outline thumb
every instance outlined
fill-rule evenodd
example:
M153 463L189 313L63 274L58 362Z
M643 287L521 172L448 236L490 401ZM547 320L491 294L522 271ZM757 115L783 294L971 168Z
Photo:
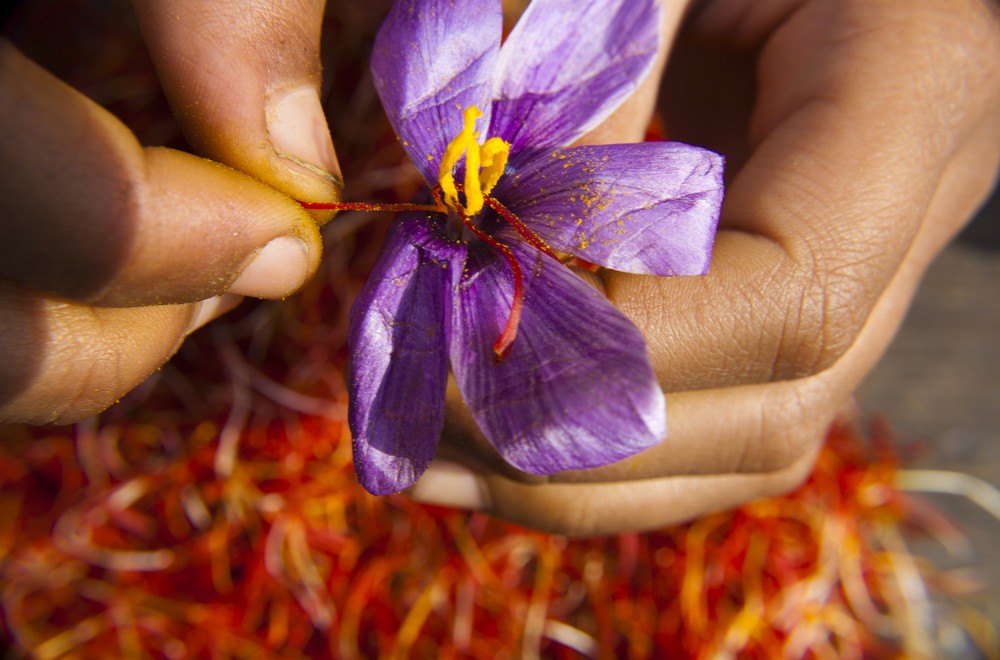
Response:
M318 202L336 201L342 186L341 173L320 100L319 40L324 6L324 0L297 0L277 3L227 2L132 0L144 37L157 68L163 85L175 113L192 145L203 155L239 169L301 201Z

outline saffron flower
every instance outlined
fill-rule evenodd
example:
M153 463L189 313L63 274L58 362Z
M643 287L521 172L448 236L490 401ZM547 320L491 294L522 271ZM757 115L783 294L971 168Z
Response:
M666 437L665 403L639 330L601 294L578 278L562 261L572 255L602 267L650 275L695 275L707 272L722 196L722 158L710 151L674 142L569 147L618 108L647 76L658 54L661 22L656 0L534 0L502 44L501 0L400 0L393 6L376 39L371 60L375 84L393 128L431 190L426 203L397 215L373 272L352 308L350 326L350 410L356 471L363 486L375 495L396 492L414 484L433 459L442 429L449 370L484 435L512 466L537 475L607 465L655 445Z

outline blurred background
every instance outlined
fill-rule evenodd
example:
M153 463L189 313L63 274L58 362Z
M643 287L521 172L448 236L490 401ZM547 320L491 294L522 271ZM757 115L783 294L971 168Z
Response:
M930 268L894 344L858 391L858 400L867 418L881 415L912 452L904 461L906 467L956 471L974 476L1000 487L1000 284L1000 190L995 190L991 199L957 241L948 248ZM969 536L974 557L952 558L933 542L914 546L939 566L975 564L985 583L985 589L968 597L984 607L994 624L1000 626L1000 522L964 497L937 494L928 498Z

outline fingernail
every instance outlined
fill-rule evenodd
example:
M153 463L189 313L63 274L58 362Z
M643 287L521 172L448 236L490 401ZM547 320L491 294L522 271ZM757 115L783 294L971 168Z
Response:
M267 113L269 136L277 154L337 184L342 185L341 172L317 90L313 87L302 87L274 100Z
M272 240L254 254L248 264L230 288L229 293L260 298L275 299L286 297L296 291L304 282L308 274L309 266L308 253L306 244L298 238L284 236Z
M489 503L487 489L479 476L463 466L450 461L438 460L433 462L416 483L408 491L409 496L415 500L425 503L471 510L482 510L487 508Z
M226 294L204 300L198 303L188 327L187 335L194 331L237 306L242 299L240 295Z

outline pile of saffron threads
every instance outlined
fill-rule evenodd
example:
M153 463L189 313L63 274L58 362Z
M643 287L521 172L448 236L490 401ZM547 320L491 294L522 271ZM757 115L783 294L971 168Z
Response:
M8 638L17 651L37 658L137 656L212 657L791 657L846 658L935 655L943 634L958 630L985 650L996 648L996 634L978 614L957 599L969 585L964 576L935 570L909 552L906 539L918 526L952 546L961 540L925 506L900 491L890 437L879 428L867 440L848 428L832 428L813 475L797 492L653 532L576 541L532 531L480 515L421 505L400 496L376 499L355 483L342 399L318 399L287 388L266 376L234 347L216 336L229 378L207 390L167 368L156 388L195 386L220 402L218 413L197 417L182 408L159 409L156 392L120 420L82 424L66 431L7 427L0 460L0 606Z

